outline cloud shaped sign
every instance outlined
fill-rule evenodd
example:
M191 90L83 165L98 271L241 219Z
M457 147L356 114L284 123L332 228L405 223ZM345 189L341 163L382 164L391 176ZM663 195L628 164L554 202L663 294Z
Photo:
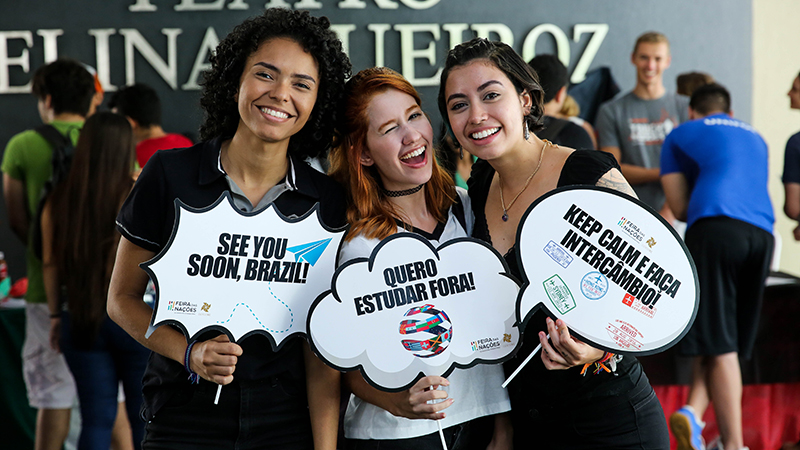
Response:
M166 323L180 327L190 340L201 332L212 329L223 331L235 342L255 332L270 335L275 348L292 335L305 333L308 310L314 299L329 288L344 230L330 229L319 220L319 204L301 218L286 218L272 205L256 213L244 213L234 208L230 194L226 192L214 204L202 209L193 209L176 200L176 220L169 243L156 257L142 265L156 284L157 297L148 335L157 327Z
M452 240L435 249L426 239L410 233L398 233L382 241L373 251L369 259L361 258L350 261L336 271L331 292L325 294L314 303L309 319L309 334L312 346L319 356L330 365L340 370L360 368L366 380L379 389L397 391L408 388L422 375L447 375L456 367L467 367L484 362L500 362L509 358L519 343L519 332L515 324L514 307L519 285L509 275L504 260L492 248L481 242L467 238Z
M699 291L695 266L683 242L672 227L656 212L638 200L624 194L601 187L580 186L557 189L543 196L532 205L524 216L517 233L518 254L525 278L517 309L518 318L522 324L539 308L544 308L554 317L563 319L574 333L597 347L611 352L647 355L665 350L682 338L693 322L697 311Z

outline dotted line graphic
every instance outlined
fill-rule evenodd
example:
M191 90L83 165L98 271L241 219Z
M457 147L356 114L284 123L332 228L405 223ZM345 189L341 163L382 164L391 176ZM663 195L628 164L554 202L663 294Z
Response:
M289 310L290 318L290 322L289 326L284 330L274 330L270 328L263 324L261 320L257 317L253 310L245 303L237 303L234 307L228 319L224 321L218 321L218 324L224 324L230 322L236 310L239 306L243 306L247 308L262 328L272 333L285 333L289 331L292 327L294 318L293 313L290 307L283 301L275 295L271 288L271 283L269 283L268 286L269 291L272 296Z

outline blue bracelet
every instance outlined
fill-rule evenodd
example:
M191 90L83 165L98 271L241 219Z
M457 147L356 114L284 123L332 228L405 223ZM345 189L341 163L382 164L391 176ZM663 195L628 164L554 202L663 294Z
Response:
M197 341L193 341L188 344L185 352L184 363L184 368L189 374L188 380L193 384L199 384L199 375L191 370L190 365L190 359L191 351L193 347Z

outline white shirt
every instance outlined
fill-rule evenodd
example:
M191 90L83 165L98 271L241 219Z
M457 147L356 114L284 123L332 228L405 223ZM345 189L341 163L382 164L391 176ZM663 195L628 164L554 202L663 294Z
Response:
M501 387L504 377L502 366L481 364L468 369L455 369L448 378L451 386L439 388L446 390L455 403L445 410L446 418L441 420L441 426L445 428L472 420L479 417L510 411L511 407L507 391ZM400 439L418 437L439 431L435 420L409 419L396 416L351 394L344 419L345 437L351 439ZM466 231L451 210L439 240L429 241L436 247L451 239L470 236L474 222L469 196L464 189L457 187L457 192L464 207ZM355 258L368 257L380 241L357 236L343 244L339 260L340 264ZM398 231L404 231L398 227Z

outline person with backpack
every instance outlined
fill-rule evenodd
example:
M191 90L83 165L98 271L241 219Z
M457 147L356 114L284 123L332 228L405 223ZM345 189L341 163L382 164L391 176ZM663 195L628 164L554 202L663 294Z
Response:
M567 98L567 86L569 82L568 70L557 56L550 54L538 55L529 61L529 65L535 72L544 91L543 108L544 114L543 118L544 129L536 133L540 139L549 140L554 144L576 149L596 149L596 145L587 131L582 126L572 122L565 117L560 117L560 112Z
M74 60L62 58L41 67L33 74L32 91L37 98L39 114L45 125L39 129L27 130L12 137L6 146L2 163L4 197L11 229L26 245L28 288L26 296L26 334L23 346L23 372L30 405L38 409L35 442L35 449L61 449L69 431L70 413L76 398L75 383L63 356L50 348L49 335L52 320L61 320L57 317L50 317L43 283L41 259L36 256L32 231L44 187L52 176L54 145L41 132L60 135L64 147L74 145L86 118L93 113L96 106L96 80L82 63Z

